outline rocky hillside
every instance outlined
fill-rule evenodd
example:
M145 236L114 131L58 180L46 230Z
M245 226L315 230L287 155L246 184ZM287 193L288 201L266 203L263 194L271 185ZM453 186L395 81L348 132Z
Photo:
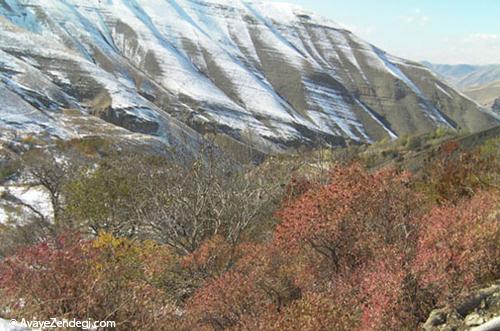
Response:
M396 137L406 133L425 132L440 126L476 131L495 125L499 120L440 80L424 66L395 57L362 40L333 22L294 6L284 4L220 0L114 0L0 0L0 123L3 139L13 139L26 134L64 138L86 135L108 135L134 141L158 141L170 147L194 153L202 142L204 133L214 133L234 142L250 143L262 151L283 151L299 145L314 145L319 142L334 145L343 144L346 139L367 142Z

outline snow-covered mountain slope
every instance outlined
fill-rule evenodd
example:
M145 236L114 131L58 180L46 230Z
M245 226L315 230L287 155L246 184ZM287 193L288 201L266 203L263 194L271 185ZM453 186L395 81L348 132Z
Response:
M281 151L293 146L319 143L339 144L345 139L370 142L385 138L394 138L402 134L427 131L440 126L465 128L474 131L495 125L499 121L442 82L425 67L390 55L357 37L331 21L289 4L224 0L0 0L0 127L26 133L42 133L63 138L96 133L118 135L131 139L155 139L172 146L194 150L201 141L201 134L214 132L268 151Z

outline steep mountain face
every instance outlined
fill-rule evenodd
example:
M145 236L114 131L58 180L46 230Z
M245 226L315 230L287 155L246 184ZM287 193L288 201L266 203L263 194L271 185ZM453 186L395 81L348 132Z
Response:
M476 131L498 124L498 119L441 81L427 67L389 55L330 21L291 5L273 3L212 0L0 0L0 127L12 135L37 134L65 138L84 135L112 135L131 140L160 142L170 147L195 153L206 133L215 133L232 141L246 143L264 151L283 151L296 146L323 143L333 145L343 144L347 140L370 142L407 133L423 132L442 126Z

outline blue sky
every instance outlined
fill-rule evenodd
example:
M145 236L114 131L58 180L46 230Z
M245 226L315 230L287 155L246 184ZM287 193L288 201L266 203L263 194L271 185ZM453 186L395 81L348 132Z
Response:
M464 63L477 64L500 63L500 0L287 0L283 2L298 4L307 9L317 12L334 20L368 41L396 55L415 60L427 60L438 63L449 63L453 64Z

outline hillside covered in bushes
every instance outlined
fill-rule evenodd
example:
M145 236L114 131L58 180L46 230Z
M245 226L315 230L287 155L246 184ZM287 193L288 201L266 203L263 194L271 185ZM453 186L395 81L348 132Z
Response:
M445 131L371 145L353 145L344 149L309 152L300 156L268 158L257 164L238 164L207 148L206 156L183 165L149 154L109 148L106 141L86 139L61 143L55 148L33 146L19 157L1 164L2 200L12 208L9 220L0 225L0 316L4 318L48 319L52 317L116 321L119 330L417 330L425 323L431 311L454 304L467 297L472 289L489 286L500 280L499 147L498 129L483 134L457 136ZM51 203L49 216L17 198L12 190L16 179L22 178L25 185L43 190Z

